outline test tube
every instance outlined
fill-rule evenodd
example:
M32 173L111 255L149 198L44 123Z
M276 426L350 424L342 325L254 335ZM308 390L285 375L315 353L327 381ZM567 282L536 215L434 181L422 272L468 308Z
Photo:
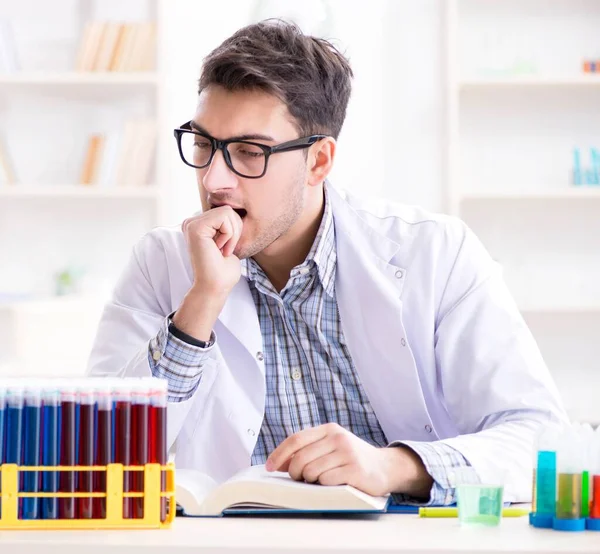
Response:
M583 470L582 475L581 511L581 517L588 517L590 508L590 473L592 460L591 449L593 445L593 438L594 434L591 425L585 423L581 425L579 432L579 441L581 445Z
M12 380L7 382L6 395L6 442L5 463L21 465L22 461L22 433L24 400L24 392L22 386L17 382Z
M553 523L554 528L560 530L584 530L586 521L581 516L581 506L582 476L583 468L581 443L577 428L570 427L561 432L557 453L557 470L558 476L556 514Z
M46 382L42 392L43 417L42 418L42 466L56 466L60 464L59 455L59 416L60 394L57 380L50 380ZM58 498L45 497L41 501L41 519L57 519L59 515L58 510ZM42 491L45 493L54 493L58 491L59 479L58 472L44 471L42 474Z
M65 466L72 466L76 465L76 424L77 396L75 387L68 381L61 382L60 401L60 465ZM76 515L76 505L74 497L59 498L59 519L75 519ZM60 485L60 492L67 493L76 493L76 476L74 471L61 471L59 479Z
M558 429L550 425L546 425L540 431L537 438L535 452L536 460L534 474L535 483L532 510L533 514L532 523L535 527L541 527L548 528L552 527L553 520L556 508L556 481L557 475L556 470Z
M23 419L24 435L22 456L23 460L23 466L40 466L41 407L42 401L41 388L32 382L29 382L24 390L24 406ZM38 519L39 497L21 498L19 509L22 519ZM37 471L24 471L22 475L22 492L33 493L39 492L39 475Z
M91 380L82 380L79 384L78 390L79 410L79 429L78 436L79 440L78 459L77 465L81 466L92 466L94 463L94 418L95 404L94 393ZM77 499L78 509L77 511L79 519L92 519L93 515L93 503L91 497L81 497ZM93 471L80 471L78 477L78 483L77 490L81 493L93 493Z
M600 424L596 429L592 441L593 441L592 456L593 456L592 463L592 501L590 511L590 519L597 519L600 523Z
M132 390L132 422L131 427L132 441L131 464L137 466L144 466L148 462L149 448L148 437L149 439L149 419L150 395L149 384L143 380L134 382ZM144 516L144 498L132 498L132 518L141 520ZM132 472L131 479L132 491L137 492L144 492L144 472Z
M3 380L0 380L0 470L2 465L4 462L4 435L5 423L6 401L5 385ZM0 472L0 495L2 491L1 488L2 475L1 470ZM0 519L1 517L1 498L0 496Z
M112 452L113 446L113 435L112 431L113 427L112 421L113 417L113 404L111 382L109 379L100 379L96 384L95 389L95 393L97 405L97 415L95 461L95 465L100 466L106 466L113 462ZM93 515L94 519L106 519L106 498L95 498L93 504ZM106 471L98 471L94 473L94 492L107 493L106 484L107 486Z
M164 465L167 463L168 454L167 443L167 387L168 385L166 380L152 378L148 380L150 387L150 415L149 438L149 462ZM160 508L161 512L160 516L162 522L166 521L167 515L167 498L161 498ZM161 491L166 492L166 475L164 471L161 474Z
M116 400L115 415L115 462L127 466L131 466L131 381L124 379L118 379L114 381L114 388L113 392ZM132 505L131 498L123 498L123 519L131 519L132 513ZM131 477L130 472L125 471L123 475L123 493L131 492Z

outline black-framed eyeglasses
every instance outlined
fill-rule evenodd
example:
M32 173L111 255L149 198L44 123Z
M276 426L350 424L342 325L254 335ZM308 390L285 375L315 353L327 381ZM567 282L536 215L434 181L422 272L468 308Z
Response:
M184 163L192 167L200 169L210 165L217 150L221 150L227 165L233 172L242 177L254 179L263 177L266 173L269 157L274 154L308 148L316 142L328 136L319 134L303 137L272 146L251 141L239 140L218 140L208 135L193 129L190 121L174 130L180 155Z

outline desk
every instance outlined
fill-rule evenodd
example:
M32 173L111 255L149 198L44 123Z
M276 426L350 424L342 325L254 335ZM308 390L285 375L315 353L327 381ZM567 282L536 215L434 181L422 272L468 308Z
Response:
M147 554L231 554L239 552L257 554L341 554L376 553L429 554L467 554L600 553L600 533L588 531L576 534L529 528L526 517L505 519L498 528L477 529L459 528L457 519L421 519L413 515L390 514L371 518L336 519L245 518L199 519L181 518L176 520L171 530L143 531L60 531L0 532L0 552L14 554Z

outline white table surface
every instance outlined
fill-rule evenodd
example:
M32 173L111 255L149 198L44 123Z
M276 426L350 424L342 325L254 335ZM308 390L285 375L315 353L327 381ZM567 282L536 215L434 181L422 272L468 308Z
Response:
M530 528L526 517L504 519L498 528L460 528L456 519L423 519L405 513L360 518L236 518L203 519L177 518L170 530L144 531L0 531L0 552L9 554L125 554L182 553L193 552L227 554L236 552L284 554L381 553L427 554L452 553L513 554L528 553L600 553L600 532L568 533Z

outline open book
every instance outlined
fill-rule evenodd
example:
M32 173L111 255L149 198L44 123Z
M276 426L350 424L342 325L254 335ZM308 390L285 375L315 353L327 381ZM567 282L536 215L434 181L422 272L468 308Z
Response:
M223 483L218 484L208 476L193 470L176 469L176 502L187 516L217 516L229 513L259 513L268 511L329 512L361 512L368 513L385 512L389 501L389 496L381 497L373 497L351 486L325 486L294 481L287 473L277 472L267 472L263 464L247 468Z

